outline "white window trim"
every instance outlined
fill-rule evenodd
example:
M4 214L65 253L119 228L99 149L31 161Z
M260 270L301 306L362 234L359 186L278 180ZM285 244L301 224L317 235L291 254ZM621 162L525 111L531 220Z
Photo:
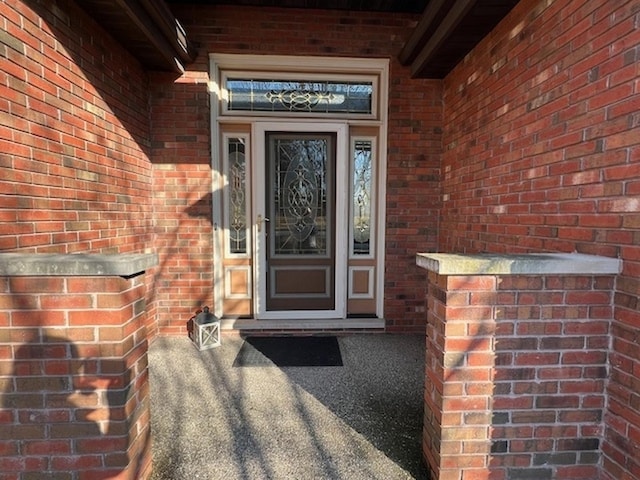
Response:
M389 60L346 57L319 57L297 56L262 55L220 54L210 54L211 76L209 90L215 97L216 102L212 104L212 114L216 117L233 117L237 119L244 117L279 117L291 119L291 114L287 112L245 112L225 111L228 96L224 87L225 77L248 74L257 78L284 77L311 79L369 81L373 81L372 115L329 113L311 113L304 115L297 113L296 117L310 117L319 120L323 118L334 121L338 119L360 120L368 123L372 121L386 122L386 114Z

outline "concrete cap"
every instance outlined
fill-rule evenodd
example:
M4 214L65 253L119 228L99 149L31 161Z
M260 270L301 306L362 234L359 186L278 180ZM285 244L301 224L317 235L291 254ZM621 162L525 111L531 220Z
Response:
M430 271L443 275L530 275L549 274L572 275L602 275L619 274L623 268L621 259L574 253L543 253L521 254L458 254L436 253L418 253L416 259L417 265Z
M35 254L13 253L0 253L0 276L132 276L158 264L158 257L156 253L150 254Z

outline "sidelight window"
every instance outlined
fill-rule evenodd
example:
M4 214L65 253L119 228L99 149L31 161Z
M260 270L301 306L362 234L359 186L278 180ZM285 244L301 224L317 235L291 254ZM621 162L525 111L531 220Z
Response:
M374 194L374 140L369 138L353 138L352 143L352 162L351 169L352 173L351 184L352 191L351 218L352 255L363 256L371 255L372 249L373 210Z
M227 253L233 255L246 255L248 251L248 244L249 232L246 188L247 184L246 139L242 137L230 136L225 136L225 170L228 176L228 186L225 193L226 201L225 215L226 219L227 243Z

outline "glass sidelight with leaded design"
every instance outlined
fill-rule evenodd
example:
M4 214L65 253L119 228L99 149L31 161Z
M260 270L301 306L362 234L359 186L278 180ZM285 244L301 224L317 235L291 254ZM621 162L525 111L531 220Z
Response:
M377 229L376 214L377 192L376 185L377 179L376 144L376 135L368 135L372 130L360 129L363 135L352 134L350 142L351 146L350 157L350 212L349 219L350 237L348 279L348 313L353 316L375 316L376 306L376 280L377 258L376 252L377 244Z
M222 134L221 150L223 173L221 187L222 193L223 213L222 220L223 254L220 260L222 264L222 277L218 281L222 287L222 315L228 317L252 317L253 283L253 252L251 212L251 199L250 137L248 133L233 130Z

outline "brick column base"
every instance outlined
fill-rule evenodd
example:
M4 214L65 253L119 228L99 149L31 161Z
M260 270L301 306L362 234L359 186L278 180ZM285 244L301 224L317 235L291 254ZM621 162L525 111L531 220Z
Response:
M87 480L149 478L151 465L147 339L144 322L146 289L143 275L128 277L113 276L10 276L0 277L0 432L0 470L3 480L52 479Z
M429 270L423 452L433 480L570 480L599 479L610 323L612 318L614 275L579 275L571 269L570 275L546 274L444 274Z

